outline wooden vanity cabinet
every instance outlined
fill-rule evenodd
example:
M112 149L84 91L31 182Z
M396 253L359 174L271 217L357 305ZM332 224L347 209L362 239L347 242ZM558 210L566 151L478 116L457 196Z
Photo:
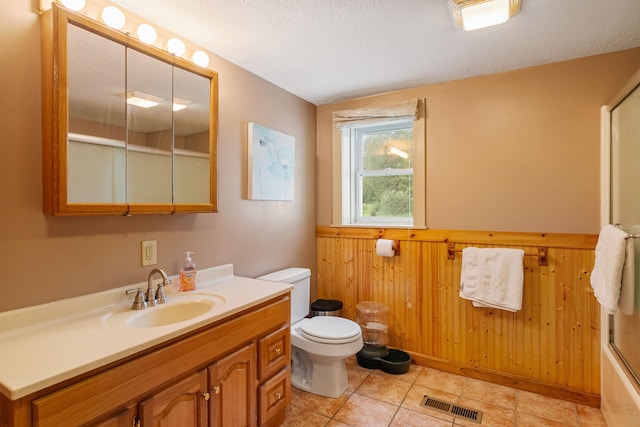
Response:
M281 424L284 419L286 407L290 401L290 351L289 324L290 302L288 293L203 328L131 357L120 364L113 364L80 377L13 401L0 396L0 427L19 426L98 426L102 427L159 426L268 426Z

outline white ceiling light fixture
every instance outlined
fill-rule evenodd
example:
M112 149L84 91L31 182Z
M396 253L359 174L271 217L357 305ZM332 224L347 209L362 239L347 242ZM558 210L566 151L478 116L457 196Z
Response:
M114 6L106 6L102 12L101 17L104 23L108 26L114 29L121 29L124 25L126 21L124 13L121 10Z
M126 98L127 105L128 104L143 108L149 108L154 107L160 104L164 99L159 97L135 90L134 90L124 94L124 93L119 96Z
M519 12L521 7L521 0L449 0L449 6L456 26L469 31L487 27L504 23Z
M157 39L157 33L155 29L151 25L147 24L140 24L136 30L136 34L139 40L145 43L149 44L153 44Z
M167 51L172 54L179 57L183 56L186 50L186 47L183 41L178 38L174 37L167 41Z

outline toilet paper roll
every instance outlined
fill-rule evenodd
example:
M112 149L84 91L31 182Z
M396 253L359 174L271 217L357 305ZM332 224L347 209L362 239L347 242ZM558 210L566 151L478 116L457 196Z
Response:
M393 240L383 239L378 239L376 243L376 254L379 256L388 257L392 257L395 255L394 242Z

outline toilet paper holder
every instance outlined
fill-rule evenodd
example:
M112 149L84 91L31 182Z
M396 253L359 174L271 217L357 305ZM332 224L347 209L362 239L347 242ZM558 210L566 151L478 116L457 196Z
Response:
M385 255L378 252L378 242L383 241L383 242L390 241L391 243L391 248L393 251L393 256L399 256L400 248L400 246L399 241L387 239L378 238L376 242L376 244L375 251L378 256L391 256L389 255Z

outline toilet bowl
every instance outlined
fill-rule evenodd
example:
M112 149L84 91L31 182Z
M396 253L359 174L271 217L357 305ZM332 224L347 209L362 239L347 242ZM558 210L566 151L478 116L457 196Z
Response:
M341 396L347 390L348 382L345 359L354 355L363 348L361 328L357 323L345 318L330 316L319 316L307 318L309 307L310 269L290 268L259 277L258 279L294 284L294 288L291 294L291 382L294 387L311 393L334 398Z
M334 398L342 395L347 388L348 384L347 372L344 359L352 356L362 349L363 343L360 328L358 324L347 319L336 317L318 316L313 318L303 319L292 325L291 332L292 358L292 369L291 382L295 387L312 393Z

